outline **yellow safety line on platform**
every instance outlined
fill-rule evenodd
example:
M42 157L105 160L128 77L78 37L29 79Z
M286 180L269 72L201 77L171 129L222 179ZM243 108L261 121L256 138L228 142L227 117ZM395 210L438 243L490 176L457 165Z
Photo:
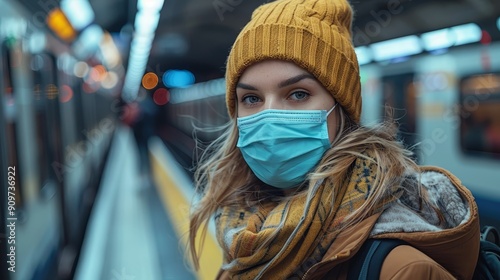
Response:
M162 162L167 159L160 159L161 153L151 151L150 156L152 164L152 169L154 178L165 208L174 226L175 230L184 249L187 249L187 245L189 224L189 212L190 204L189 200L182 192L173 178L171 172ZM199 279L203 280L207 279L214 280L222 264L222 253L216 241L215 236L208 231L204 245L204 249L201 255L200 264L200 269L197 274ZM190 258L186 257L191 264Z

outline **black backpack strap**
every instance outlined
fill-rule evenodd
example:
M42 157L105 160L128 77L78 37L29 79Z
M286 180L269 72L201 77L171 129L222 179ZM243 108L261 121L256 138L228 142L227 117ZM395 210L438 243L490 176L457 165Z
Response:
M387 255L396 247L402 245L407 245L407 243L401 240L395 239L367 239L365 242L351 261L350 261L347 279L350 280L378 280L380 275L382 265Z
M492 226L484 226L481 231L481 240L485 240L495 244L500 245L500 236L496 228Z
M474 273L473 280L481 280L500 279L500 236L497 229L492 226L484 226L481 231L480 246L480 250L478 259Z

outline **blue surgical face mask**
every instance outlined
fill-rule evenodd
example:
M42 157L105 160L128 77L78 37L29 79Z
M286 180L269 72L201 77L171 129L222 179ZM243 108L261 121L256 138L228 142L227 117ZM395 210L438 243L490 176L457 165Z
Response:
M249 167L259 179L269 185L279 188L291 188L305 181L307 175L318 163L324 154L331 146L328 135L327 118L338 103L336 103L330 111L322 110L264 110L256 114L236 119L239 131L239 137L237 145Z

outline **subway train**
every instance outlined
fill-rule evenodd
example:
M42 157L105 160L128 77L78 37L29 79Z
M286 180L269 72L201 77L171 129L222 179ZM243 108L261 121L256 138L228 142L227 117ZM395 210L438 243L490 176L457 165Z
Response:
M387 120L395 122L399 128L399 139L414 152L414 158L419 164L440 166L449 170L462 180L462 183L470 189L476 198L480 210L482 223L500 225L500 218L497 213L500 208L500 58L500 42L492 42L467 44L431 52L424 51L420 54L367 63L360 66L363 99L362 124L368 126ZM161 131L163 140L186 170L191 170L202 145L209 142L221 133L216 129L228 121L224 100L225 80L219 79L197 84L189 88L171 90L169 103L166 107L167 127ZM200 139L198 147L194 138Z
M16 1L0 1L0 78L0 136L1 186L0 197L2 229L0 233L0 279L70 279L76 265L90 211L96 194L120 108L116 98L124 71L120 61L103 60L103 46L80 46L79 53L74 48L78 42L71 45L57 37L45 25L30 14ZM103 32L102 37L105 43L108 35Z

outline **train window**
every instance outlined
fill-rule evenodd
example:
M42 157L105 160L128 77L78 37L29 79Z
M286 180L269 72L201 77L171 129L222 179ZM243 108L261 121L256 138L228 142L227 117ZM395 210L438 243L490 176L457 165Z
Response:
M1 45L2 52L2 80L3 92L8 106L10 104L8 103L13 103L13 91L12 86L11 67L12 63L11 62L11 57L10 52L6 44L5 43Z
M84 134L81 132L84 130L83 121L83 113L81 103L81 92L79 89L78 78L69 73L69 68L72 68L72 57L66 53L57 57L57 65L58 81L59 83L61 122L63 134L63 145L68 148L76 145L79 141L84 140Z
M49 153L47 129L46 102L45 96L41 92L47 87L46 83L47 79L46 75L48 71L44 71L47 63L44 56L39 54L31 57L31 67L33 75L34 92L36 137L37 153L37 160L39 172L40 186L43 187L47 182L49 178L49 172L51 164L48 154Z
M500 158L500 73L485 73L466 77L461 80L461 107L460 118L461 122L460 131L460 139L462 150L468 153L487 155Z
M22 171L19 166L18 156L19 154L17 134L17 125L15 115L16 106L14 96L15 93L14 88L12 74L13 67L12 58L12 54L6 42L1 43L1 57L0 61L2 66L1 70L2 78L0 85L3 86L1 90L4 98L5 108L4 112L5 116L5 136L7 151L6 159L7 165L15 167L16 189L15 188L16 196L16 204L21 208L23 204L23 198L21 189L22 183L22 176L19 175L23 172Z
M72 118L73 122L74 131L75 135L74 136L73 141L66 143L70 145L76 144L79 141L84 140L84 136L83 131L85 130L84 117L84 112L82 102L82 94L85 94L81 89L80 82L78 78L70 76L66 74L60 69L62 86L67 91L71 91L71 98L70 98L64 102L72 107L71 112L73 114ZM66 112L69 114L70 112Z
M418 154L414 146L417 142L416 131L416 118L417 120L416 99L417 87L414 81L414 73L407 73L382 77L383 93L383 105L387 108L383 112L383 120L396 121L399 125L399 133L398 137L401 138L405 146L412 149L415 153L415 157Z
M83 101L85 92L82 89L81 85L81 81L75 79L73 83L75 95L74 96L74 103L75 105L74 110L78 135L78 140L83 141L85 141L84 134L85 136L84 131L87 129L85 123L85 110Z
M43 53L32 56L31 65L33 72L34 92L36 113L36 131L38 147L38 162L41 184L41 188L50 181L60 183L61 177L61 172L60 167L62 163L62 142L61 133L60 110L58 97L56 59L52 54Z
M58 90L56 85L58 85L58 75L55 56L48 54L44 54L42 55L44 62L44 68L42 72L44 74L43 83L43 91L45 95L47 120L47 131L49 131L49 148L50 152L49 154L51 170L50 174L58 181L61 182L61 170L57 168L58 164L62 164L63 160L62 128L61 123L60 104L58 96Z

